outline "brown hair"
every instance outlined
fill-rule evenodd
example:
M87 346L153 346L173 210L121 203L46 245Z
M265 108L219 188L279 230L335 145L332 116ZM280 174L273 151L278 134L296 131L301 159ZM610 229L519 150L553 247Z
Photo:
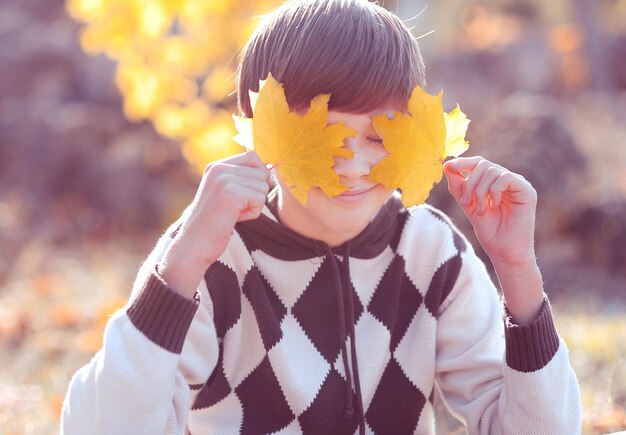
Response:
M364 0L290 0L265 17L244 48L238 70L238 104L240 112L247 117L253 117L248 90L258 92L259 80L265 79L270 72L284 87L288 103L293 111L308 108L311 99L320 94L330 93L329 109L356 113L365 113L378 108L392 107L403 110L413 88L417 85L425 86L425 68L416 40L398 17L377 5Z

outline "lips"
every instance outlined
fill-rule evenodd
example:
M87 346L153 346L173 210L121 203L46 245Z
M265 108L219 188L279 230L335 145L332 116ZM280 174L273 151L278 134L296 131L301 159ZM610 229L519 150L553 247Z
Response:
M353 204L358 203L364 200L369 197L370 193L377 185L361 188L357 189L351 189L347 190L340 195L333 196L333 198L338 201L347 204Z
M341 196L351 196L360 194L368 191L373 189L376 186L371 186L369 187L357 189L350 189L342 193Z

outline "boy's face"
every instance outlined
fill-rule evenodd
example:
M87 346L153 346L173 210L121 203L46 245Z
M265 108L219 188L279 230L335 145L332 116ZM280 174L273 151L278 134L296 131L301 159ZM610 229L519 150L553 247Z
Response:
M334 247L355 236L365 228L372 218L393 192L393 189L388 189L367 179L372 167L384 158L388 153L371 124L371 116L387 112L385 109L363 114L357 114L334 111L329 111L328 124L341 122L356 131L358 135L344 139L345 147L354 151L354 158L350 159L336 157L334 169L344 185L349 186L349 190L338 196L328 197L318 187L309 191L307 204L304 206L293 197L277 173L277 178L281 188L278 207L281 221L292 230L308 237L324 241Z

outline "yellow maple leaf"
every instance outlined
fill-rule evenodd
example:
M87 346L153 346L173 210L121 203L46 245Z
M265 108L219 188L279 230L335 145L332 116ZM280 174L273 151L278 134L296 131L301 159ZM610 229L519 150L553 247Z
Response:
M275 165L280 175L292 193L302 204L306 204L308 190L317 186L328 196L338 195L347 190L333 169L335 157L353 158L353 152L343 147L345 137L356 135L355 131L340 123L327 125L329 94L319 95L313 99L307 112L301 115L291 112L287 103L282 85L270 75L261 83L258 93L250 92L254 118L244 118L232 115L239 133L235 137L236 142L251 150L255 151L266 165Z
M446 128L445 157L457 157L466 151L469 146L469 142L465 140L465 137L470 120L467 117L460 109L458 102L456 106L450 113L444 113Z
M368 179L382 184L389 188L400 188L402 192L402 201L405 207L420 204L425 201L435 183L441 180L443 173L442 165L447 156L458 156L470 145L463 139L469 122L458 107L449 114L445 114L442 107L442 92L435 96L430 95L417 85L412 92L407 105L409 113L397 113L390 119L384 114L372 118L373 127L383 140L384 145L390 153L373 168Z

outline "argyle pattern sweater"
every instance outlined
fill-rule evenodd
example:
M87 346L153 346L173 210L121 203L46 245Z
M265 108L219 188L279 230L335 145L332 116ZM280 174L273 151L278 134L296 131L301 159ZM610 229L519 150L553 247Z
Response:
M547 299L538 317L529 325L516 326L504 309L483 264L444 214L426 205L404 209L397 195L393 195L359 236L335 249L289 230L277 220L275 195L271 196L259 219L238 224L222 257L209 267L193 301L171 290L158 274L157 265L179 222L166 232L140 270L128 306L111 317L106 329L103 348L72 378L64 404L61 428L63 434L435 434L432 398L436 389L454 415L466 425L469 434L521 434L570 435L580 433L580 402L577 381L569 363L567 348L556 332Z

